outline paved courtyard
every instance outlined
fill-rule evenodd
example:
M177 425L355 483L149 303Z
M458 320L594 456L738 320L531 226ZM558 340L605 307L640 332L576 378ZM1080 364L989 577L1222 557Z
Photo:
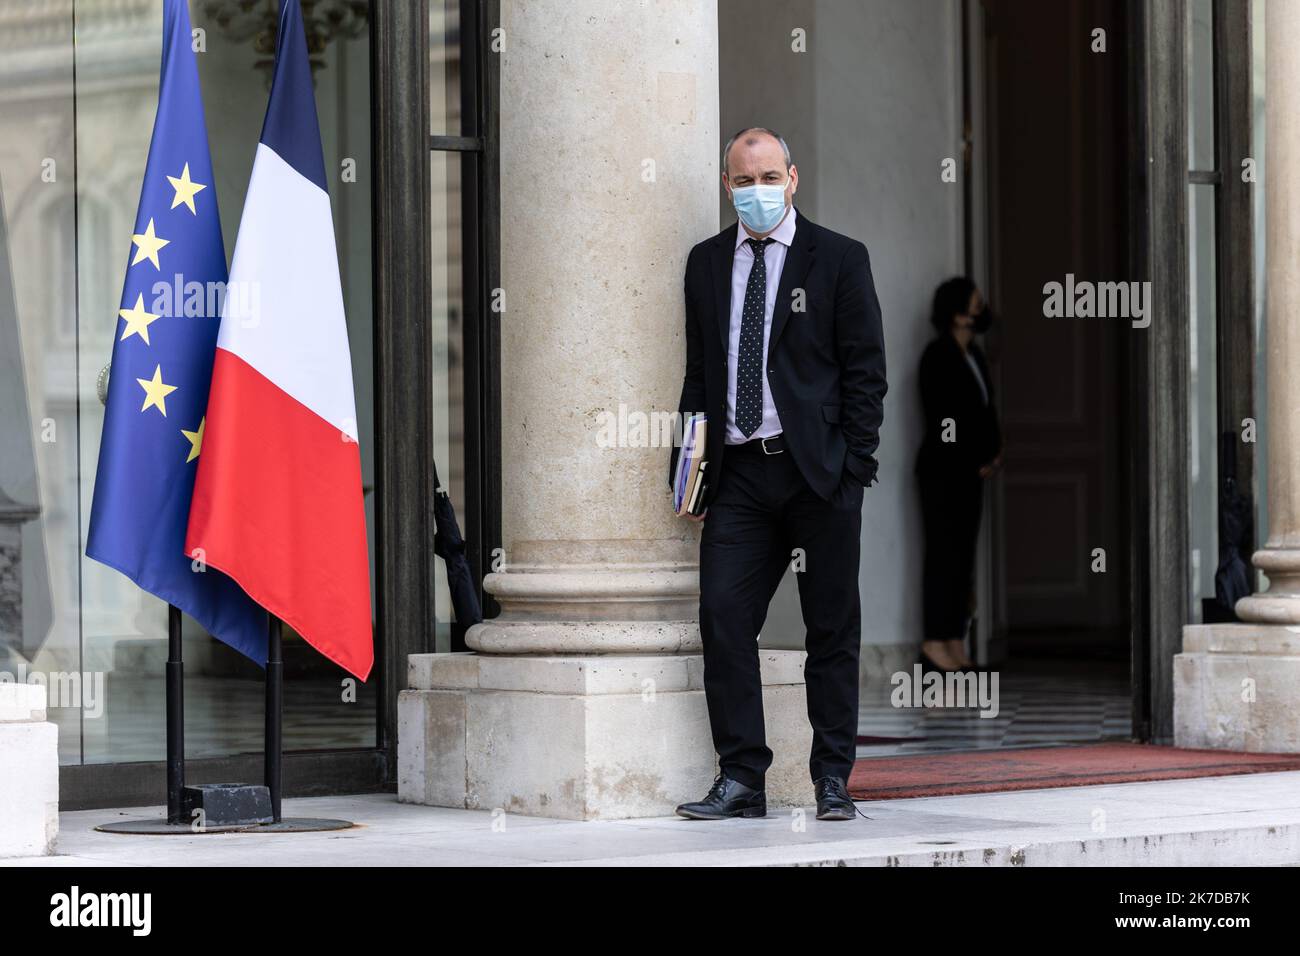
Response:
M390 794L286 800L286 816L341 817L359 824L351 830L300 834L240 834L148 837L105 834L92 829L103 822L160 815L160 808L63 812L56 857L0 861L0 865L209 866L651 865L658 866L773 865L1271 865L1300 863L1300 771L1198 779L859 803L869 818L847 823L818 823L809 808L773 809L765 819L705 823L663 818L600 822L555 821L490 812L432 808L398 803Z

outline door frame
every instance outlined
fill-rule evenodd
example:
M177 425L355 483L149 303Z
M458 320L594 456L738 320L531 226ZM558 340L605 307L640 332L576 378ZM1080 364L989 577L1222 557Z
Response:
M1132 274L1151 283L1153 319L1145 334L1133 337L1130 392L1143 398L1143 407L1131 420L1129 469L1133 494L1131 501L1132 631L1133 733L1138 739L1165 742L1172 734L1173 657L1181 648L1181 633L1189 608L1190 566L1188 512L1190 494L1187 459L1189 339L1188 308L1186 20L1183 0L1154 0L1129 6L1130 72L1135 108L1130 114L1130 195Z
M456 152L461 156L462 281L464 324L464 394L465 513L461 518L471 572L485 617L494 616L498 609L494 598L481 587L501 544L501 509L500 328L493 320L495 293L500 287L499 170L499 59L491 48L500 21L499 0L459 0L462 128L458 136L429 135L430 152ZM450 651L466 651L464 622L452 624Z
M396 779L397 692L406 685L407 655L434 650L434 563L432 559L434 481L433 474L433 348L430 276L430 159L427 142L429 119L429 33L428 0L406 3L371 2L372 190L373 281L375 334L376 534L376 614L380 636L375 669L379 677L378 748L384 758L385 782Z
M987 60L984 39L984 8L977 0L961 0L960 19L962 61L959 74L962 132L963 190L962 203L962 253L965 273L992 297L997 294L990 286L989 261L988 171L986 81ZM997 555L1003 554L1002 526L998 518L1004 511L1002 483L985 482L983 512L987 519L981 522L976 545L975 587L977 608L973 624L972 658L983 667L1005 658L1007 651L1005 596Z
M1152 0L1128 7L1136 110L1132 112L1130 173L1134 274L1150 282L1155 310L1148 334L1136 340L1132 395L1145 397L1143 412L1132 416L1132 488L1145 491L1133 499L1133 626L1134 730L1139 739L1168 744L1174 740L1174 657L1182 651L1183 627L1193 620L1189 526L1188 395L1190 297L1188 187L1192 184L1215 186L1215 212L1217 434L1237 431L1255 406L1254 377L1255 357L1254 213L1251 187L1238 176L1238 162L1251 154L1253 116L1250 0L1213 0L1214 60L1215 170L1192 170L1188 148L1188 10L1184 0ZM1243 492L1253 498L1256 479L1253 446L1238 442L1237 468Z

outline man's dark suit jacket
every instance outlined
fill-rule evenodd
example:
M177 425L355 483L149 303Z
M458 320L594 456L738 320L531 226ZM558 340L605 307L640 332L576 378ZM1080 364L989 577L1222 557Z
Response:
M846 469L864 486L874 482L886 384L882 317L864 244L819 226L799 212L794 239L787 253L777 293L766 354L767 380L789 451L808 485L824 500L834 495ZM726 427L727 369L732 272L738 225L733 225L693 248L688 258L685 276L686 369L678 411L708 413L706 458L711 479L706 505L717 489L723 463ZM802 303L796 302L794 290L803 290Z

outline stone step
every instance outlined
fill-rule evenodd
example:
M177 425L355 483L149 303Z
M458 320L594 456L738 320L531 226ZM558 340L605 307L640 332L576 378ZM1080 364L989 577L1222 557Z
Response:
M759 846L584 861L584 865L611 866L829 866L908 867L1027 866L1039 867L1250 866L1300 865L1300 821L1285 824L1261 823L1257 825L1132 834L1091 839L1048 839L1037 841L924 840L907 849L882 849L878 840L828 842L791 846Z

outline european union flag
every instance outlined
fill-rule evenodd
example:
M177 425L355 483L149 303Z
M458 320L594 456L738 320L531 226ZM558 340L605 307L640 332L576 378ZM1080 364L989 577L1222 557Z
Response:
M159 99L126 274L112 356L106 410L86 548L87 555L126 574L143 589L183 610L217 637L260 664L265 664L268 616L232 579L185 556L184 542L198 459L202 452L206 409L227 271L198 76L186 0L165 0L163 47Z

